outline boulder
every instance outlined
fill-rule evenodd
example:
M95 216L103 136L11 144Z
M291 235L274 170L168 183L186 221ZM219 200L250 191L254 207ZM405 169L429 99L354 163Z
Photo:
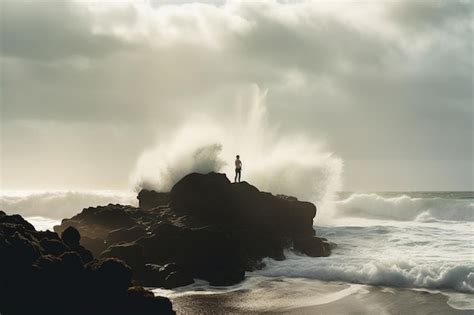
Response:
M93 260L93 256L91 252L82 246L80 245L71 249L78 253L84 263L85 263L89 262Z
M325 257L330 255L331 246L328 242L321 238L315 237L307 238L306 236L301 238L294 238L293 248L298 251L308 256L315 257Z
M146 264L144 269L139 273L136 276L135 280L140 284L147 287L163 287L164 275L160 270L162 266L161 265L151 264Z
M88 250L82 246L80 244L81 236L78 230L72 226L68 226L61 234L61 238L62 240L69 248L78 253L84 263L86 263L92 261L93 257L92 253Z
M59 258L61 259L62 263L62 267L66 270L71 274L75 271L79 271L84 269L82 268L84 268L82 259L78 253L71 251L62 254Z
M152 292L146 290L141 287L131 287L132 270L123 262L115 259L94 260L85 265L83 258L91 254L77 243L80 238L72 229L63 234L63 240L56 233L36 231L31 227L19 216L10 216L0 213L4 220L0 224L0 314L69 314L73 315L90 314L94 315L105 314L127 315L132 314L175 314L170 301L166 298L154 297Z
M130 267L120 260L113 258L108 258L104 259L97 259L90 262L84 267L91 273L92 282L94 290L98 290L103 292L103 294L116 295L116 294L125 293L131 285L132 271Z
M121 244L116 244L111 246L101 253L100 258L115 258L119 259L123 261L134 270L138 272L145 268L145 259L143 253L143 248L141 245L133 243L125 243Z
M72 226L69 226L68 228L64 230L61 234L61 238L65 244L66 244L72 248L80 245L80 238L81 238L80 234L77 229Z
M170 314L172 311L172 305L169 299L161 297L155 297L152 292L146 290L142 287L138 286L128 288L126 299L127 303L127 307L121 311L125 314L155 315L158 314Z

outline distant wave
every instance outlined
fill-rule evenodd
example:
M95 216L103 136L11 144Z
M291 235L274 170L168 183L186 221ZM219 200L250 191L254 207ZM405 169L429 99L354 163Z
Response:
M474 199L450 199L437 197L429 198L415 198L405 195L387 198L374 193L369 194L354 194L344 200L335 202L336 212L337 217L345 216L352 217L358 217L372 219L379 219L405 221L433 222L442 220L449 221L474 221Z
M460 263L419 264L409 260L398 259L378 260L368 260L364 262L351 263L350 259L342 259L336 261L332 258L320 258L316 261L313 259L291 253L287 253L288 260L283 261L265 260L267 267L254 273L266 276L277 276L311 278L326 281L340 281L353 283L411 288L440 289L451 289L459 292L474 293L474 264L466 262Z
M83 208L100 205L106 205L110 203L130 204L133 205L137 204L136 193L129 192L109 191L38 191L34 192L18 191L5 191L0 194L0 210L3 210L9 214L20 214L27 217L37 216L55 219L60 219L70 217L82 211Z

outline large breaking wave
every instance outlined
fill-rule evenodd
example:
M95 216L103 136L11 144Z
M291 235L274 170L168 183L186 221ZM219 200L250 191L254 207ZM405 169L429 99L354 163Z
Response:
M287 261L279 262L269 259L265 260L267 267L263 270L255 273L262 275L272 276L312 278L327 281L340 281L353 283L410 288L441 289L451 289L459 292L474 293L474 263L419 263L401 258L384 260L370 260L363 262L351 262L349 256L339 260L319 258L317 262L306 257L300 256L289 252Z
M242 92L228 112L227 118L216 120L209 116L190 117L190 121L177 128L169 138L162 139L156 147L143 153L138 161L132 180L137 189L146 188L162 191L168 191L176 181L188 173L193 171L205 173L213 171L224 172L232 181L234 173L234 160L237 153L241 156L243 163L242 178L262 190L293 195L299 198L316 202L321 206L328 205L340 187L340 179L343 165L342 160L324 149L322 145L314 139L298 134L289 135L279 131L278 126L269 123L265 101L267 92L255 85Z
M444 224L438 223L400 222L394 225L347 226L315 227L318 235L325 237L337 244L331 256L315 259L289 252L285 261L265 260L267 267L255 273L262 275L310 278L328 281L340 281L353 283L411 288L440 289L454 290L459 292L474 293L474 253L472 243L472 222Z

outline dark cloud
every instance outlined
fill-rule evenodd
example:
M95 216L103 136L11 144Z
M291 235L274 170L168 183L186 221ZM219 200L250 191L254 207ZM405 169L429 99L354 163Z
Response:
M469 0L450 0L432 1L416 0L414 1L404 1L394 2L392 8L388 11L389 15L393 18L395 23L401 27L405 27L411 30L426 31L438 30L445 27L452 28L451 24L455 24L459 22L463 23L472 18L473 6L472 2Z
M2 117L6 160L11 161L22 151L12 145L24 121L34 121L37 129L56 128L49 123L94 126L103 124L136 128L136 137L152 130L161 134L169 134L173 127L195 114L205 113L211 116L225 117L240 91L253 83L268 91L267 102L271 121L285 132L303 132L310 136L327 140L329 146L351 165L365 166L359 171L349 170L348 188L370 187L355 178L361 174L374 178L372 184L390 188L390 182L383 183L363 160L391 161L392 175L403 171L405 163L395 165L393 161L439 161L431 165L450 169L455 160L469 161L473 159L472 56L472 4L468 1L403 1L393 2L348 3L346 8L326 3L297 2L288 4L247 2L222 4L157 1L151 9L135 3L92 5L88 2L54 1L9 1L2 1L1 57L2 75ZM463 178L457 169L445 183L473 187L468 170ZM135 157L150 141L138 141ZM88 142L97 141L92 134L83 133ZM124 147L133 142L133 137L124 137ZM97 128L97 132L112 132L107 128ZM128 156L122 160L128 165L133 157ZM58 143L62 142L60 133L54 136Z
M40 1L6 0L1 3L2 28L1 35L1 52L3 56L45 61L56 61L60 59L74 56L95 57L103 56L127 48L127 43L113 35L96 33L92 28L93 17L85 8L70 1Z

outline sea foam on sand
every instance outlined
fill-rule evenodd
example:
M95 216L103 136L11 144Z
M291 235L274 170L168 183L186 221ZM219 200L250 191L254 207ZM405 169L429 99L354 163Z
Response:
M266 277L250 275L244 282L239 285L225 288L210 287L205 282L198 282L190 286L173 290L154 289L153 293L169 297L173 302L174 308L178 314L212 312L217 314L224 313L262 313L266 312L292 314L436 314L470 314L467 305L451 303L448 297L441 293L390 288L334 282L326 282L317 280L298 278Z

